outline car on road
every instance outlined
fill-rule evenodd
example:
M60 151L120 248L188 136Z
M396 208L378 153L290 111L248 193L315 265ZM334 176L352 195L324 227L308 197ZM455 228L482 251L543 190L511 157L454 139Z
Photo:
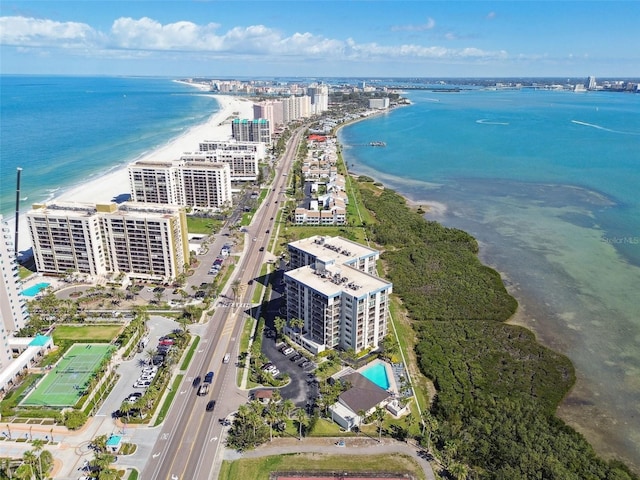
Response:
M200 385L198 390L197 395L202 396L203 396L207 395L209 391L210 383L205 382Z
M216 401L214 400L212 400L208 402L206 406L206 410L207 412L211 412L214 410L216 403Z
M267 229L265 233L268 234L270 233L270 229Z
M214 372L210 371L205 375L204 380L205 383L212 383L214 376Z
M264 247L260 247L259 250L261 252L265 251L264 250Z
M230 354L228 353L226 353L223 358L223 363L227 364L228 362L229 364L230 358Z

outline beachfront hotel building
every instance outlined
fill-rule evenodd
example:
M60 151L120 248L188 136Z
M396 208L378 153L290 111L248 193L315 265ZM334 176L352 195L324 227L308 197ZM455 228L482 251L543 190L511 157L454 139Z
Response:
M182 160L161 162L155 161L140 161L130 164L128 168L131 196L134 202L152 203L174 205L182 205L194 208L223 208L231 205L232 201L231 184L231 173L230 166L225 163L216 163L201 161L188 161Z
M266 144L271 144L271 129L269 120L263 118L253 119L254 120L244 119L234 119L231 124L232 128L232 138L240 142L263 142Z
M82 203L59 202L46 204L35 204L27 216L36 265L39 272L46 274L64 274L71 271L97 276L113 273L123 273L133 278L164 281L172 280L182 273L189 258L185 210L177 206L129 202L119 205L115 204L97 205Z
M315 354L328 349L353 350L357 353L365 349L377 349L388 331L389 297L392 292L392 284L374 275L376 261L379 257L378 251L340 237L329 237L316 236L290 243L288 247L291 269L285 273L286 294L287 332L292 339ZM293 319L301 319L304 323L301 333L290 325Z

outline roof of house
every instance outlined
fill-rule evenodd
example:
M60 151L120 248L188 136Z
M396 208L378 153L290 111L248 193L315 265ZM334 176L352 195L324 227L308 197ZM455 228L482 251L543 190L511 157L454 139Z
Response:
M339 396L341 402L349 407L353 412L357 413L361 411L368 411L375 407L390 396L388 392L369 380L359 373L355 372L350 374L342 376L339 380L351 383L351 388Z

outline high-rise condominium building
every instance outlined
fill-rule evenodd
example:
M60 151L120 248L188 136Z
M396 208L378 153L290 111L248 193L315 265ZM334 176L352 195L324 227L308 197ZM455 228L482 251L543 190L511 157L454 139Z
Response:
M132 200L136 202L153 203L205 208L219 208L230 206L232 201L230 165L224 163L179 161L160 162L140 161L130 164L128 168Z
M232 122L232 138L240 142L263 142L267 144L271 144L271 131L269 121L264 118L252 119L254 120L244 119L234 119Z
M231 170L231 181L252 181L256 180L259 170L259 162L265 158L266 152L266 146L264 142L237 141L232 140L230 141L204 141L199 144L199 152L194 153L184 154L181 159L197 162L202 161L218 163L225 163L229 165Z
M0 359L0 370L11 361L11 352L8 340L10 334L23 328L28 321L29 315L27 310L26 299L22 294L18 266L15 256L13 240L9 226L0 215L0 227L2 235L0 243Z
M61 274L71 271L99 275L110 273L125 273L134 278L167 281L176 278L183 270L189 258L185 209L176 206L130 202L120 205L115 204L99 205L60 202L48 204L35 204L27 216L37 269L42 273Z
M392 284L374 275L375 263L379 252L340 237L328 238L317 236L288 244L291 270L285 273L287 308L287 320L300 319L305 323L301 333L290 329L290 336L306 348L315 353L331 348L353 349L356 353L368 348L377 349L388 330L388 319L389 297L392 291Z
M329 94L327 85L319 84L311 84L307 89L307 94L310 98L311 108L311 112L314 114L320 114L323 112L328 110L328 102Z

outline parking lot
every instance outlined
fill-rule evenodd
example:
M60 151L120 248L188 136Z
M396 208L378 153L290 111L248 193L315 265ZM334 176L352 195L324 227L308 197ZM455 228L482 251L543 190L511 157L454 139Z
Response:
M303 365L305 358L293 351L287 355L281 351L284 344L276 344L274 330L265 330L265 337L262 343L262 352L268 358L269 362L278 370L280 374L288 374L291 380L289 384L281 388L280 391L283 399L290 399L299 407L305 407L313 402L318 393L315 376L313 372L316 366L310 362Z
M153 315L147 323L149 331L148 336L148 343L142 352L136 353L134 357L130 360L120 362L117 367L117 371L120 377L111 392L102 405L97 415L111 416L120 409L120 407L125 400L132 398L132 394L138 394L142 395L157 373L150 373L152 369L142 370L149 367L148 363L148 355L145 350L155 349L160 346L160 338L176 329L180 327L178 323L171 319ZM150 383L145 385L146 381Z

